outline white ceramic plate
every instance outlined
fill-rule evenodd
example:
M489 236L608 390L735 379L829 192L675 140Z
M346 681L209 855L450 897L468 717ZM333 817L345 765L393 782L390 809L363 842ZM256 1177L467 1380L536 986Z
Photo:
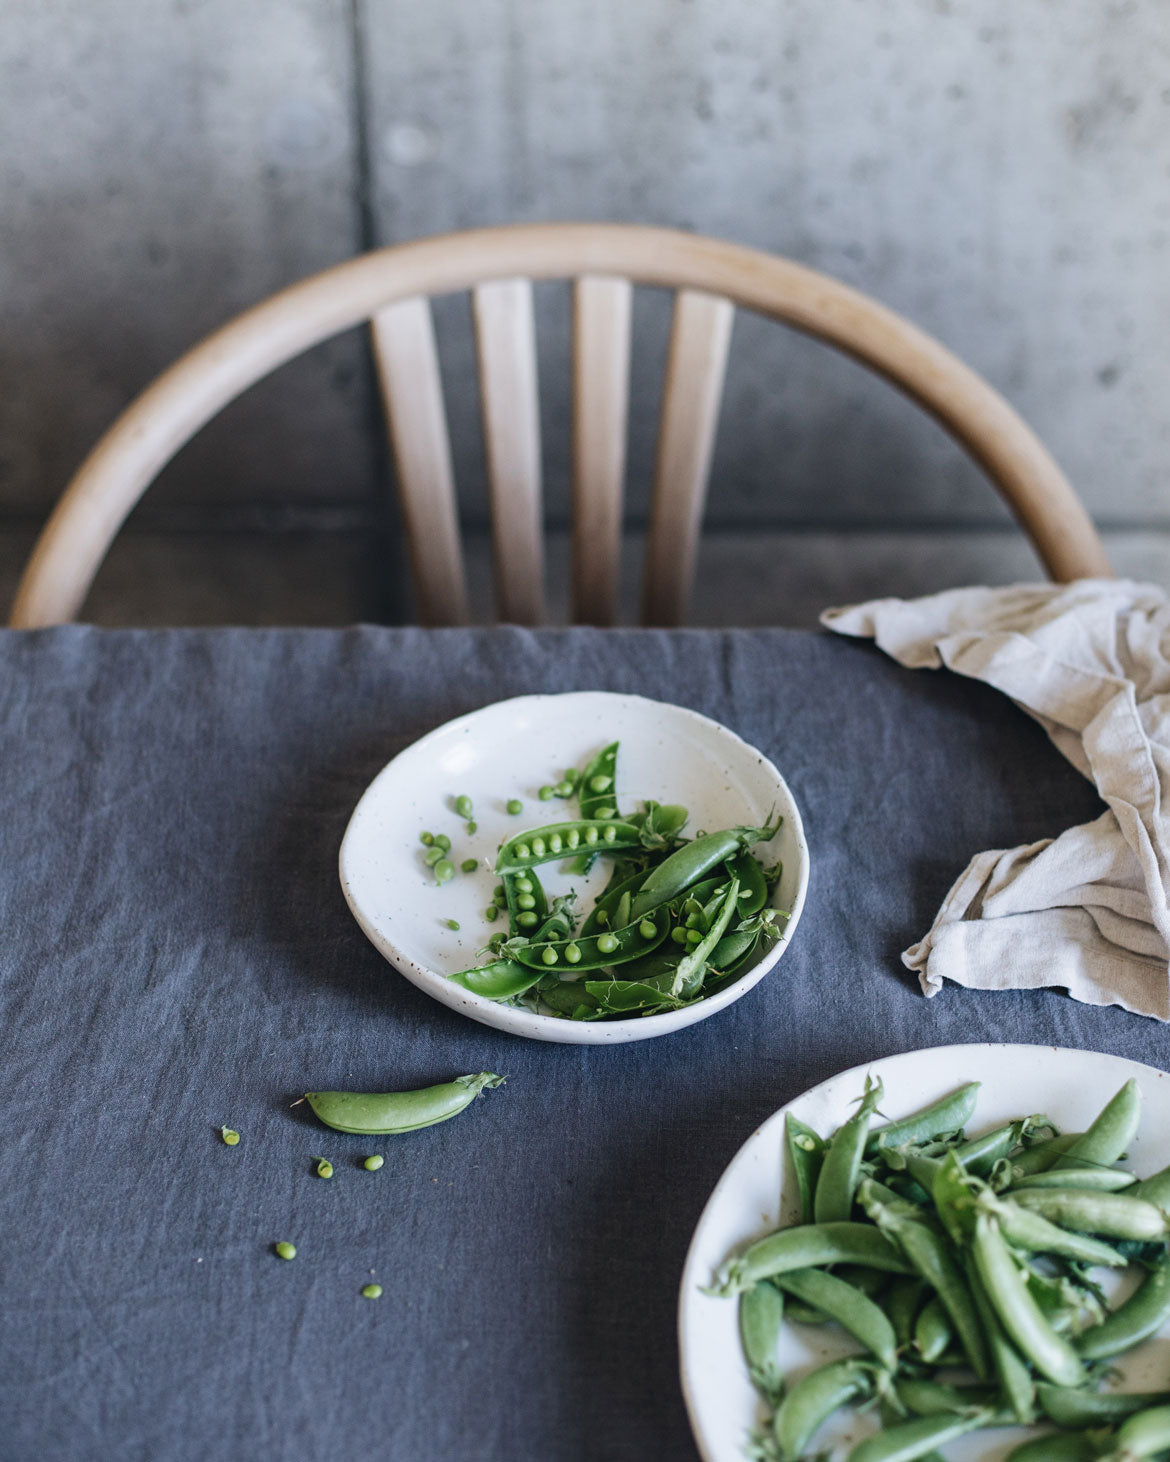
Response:
M799 919L807 888L809 861L799 811L779 772L766 757L723 726L690 710L636 696L584 692L518 698L494 704L441 726L410 746L386 766L360 799L339 852L341 883L351 910L374 946L412 982L443 1003L488 1025L538 1039L575 1043L615 1043L665 1034L717 1013L752 988L784 952ZM709 999L666 1014L592 1023L575 1021L495 1003L453 984L446 976L479 963L478 953L493 930L483 917L496 883L490 866L501 840L527 826L564 820L576 815L576 802L537 800L540 785L555 782L567 766L580 766L612 740L620 740L617 794L626 809L648 798L685 804L691 812L687 832L762 823L774 812L783 817L780 833L766 848L766 858L784 863L773 903L790 913L781 940L741 979ZM424 861L419 831L448 834L455 862L475 856L480 869L438 887ZM552 863L541 868L541 881L551 897L576 886L586 909L608 878L603 859L588 877L568 878ZM450 806L454 795L471 796L478 831L470 838ZM515 796L525 803L521 816L509 816L505 802ZM458 933L445 927L449 917L461 924Z
M1144 1176L1170 1164L1170 1078L1162 1071L1118 1057L1085 1051L1026 1045L970 1044L927 1049L856 1067L813 1088L770 1117L742 1147L721 1178L699 1221L685 1264L680 1296L679 1325L682 1384L693 1429L705 1462L744 1462L744 1441L764 1415L743 1363L738 1336L736 1301L705 1296L701 1291L730 1254L777 1227L798 1222L798 1205L783 1160L785 1114L790 1112L826 1136L850 1116L869 1072L884 1081L883 1116L897 1120L972 1079L984 1083L969 1131L973 1136L1023 1114L1046 1113L1066 1130L1082 1130L1129 1076L1137 1077L1143 1096L1143 1119L1126 1166ZM778 1358L783 1372L799 1374L859 1348L837 1328L785 1326ZM1125 1389L1162 1389L1170 1366L1170 1335L1147 1342L1125 1365ZM953 1443L949 1459L1001 1459L1028 1433L1021 1429L998 1429ZM817 1451L833 1443L847 1446L876 1428L875 1420L843 1413L816 1436Z

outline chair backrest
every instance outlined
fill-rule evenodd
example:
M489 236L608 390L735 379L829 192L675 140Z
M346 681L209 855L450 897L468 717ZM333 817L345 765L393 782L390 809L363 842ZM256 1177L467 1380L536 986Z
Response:
M245 388L306 349L367 319L395 457L419 617L427 625L465 622L467 597L448 434L429 297L472 290L490 488L499 618L537 624L544 615L539 428L532 281L562 279L573 283L573 620L606 625L615 613L625 454L632 286L647 285L675 290L643 585L643 621L676 624L686 614L734 310L749 309L823 340L884 376L935 417L983 468L1015 514L1049 574L1056 580L1109 575L1109 563L1091 521L1051 455L1001 396L933 338L861 293L790 260L733 244L667 229L625 225L543 224L466 231L389 247L350 260L287 288L229 322L187 353L132 403L90 453L52 514L26 567L9 623L28 628L73 619L120 524L161 469L193 434Z

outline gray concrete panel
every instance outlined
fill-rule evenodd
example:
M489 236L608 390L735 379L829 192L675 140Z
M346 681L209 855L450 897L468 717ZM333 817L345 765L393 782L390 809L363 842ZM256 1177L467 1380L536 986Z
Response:
M378 235L384 241L510 219L607 218L685 226L786 253L869 291L938 336L1004 391L1049 443L1094 512L1107 523L1166 522L1170 319L1170 12L1163 0L819 0L557 0L360 1L367 64L366 113ZM822 351L741 322L732 349L725 430L717 447L714 519L728 526L754 521L904 525L1003 521L992 494L937 430L856 369ZM547 424L550 501L563 504L566 422L556 412ZM655 413L642 405L633 419L633 464L649 460ZM636 371L636 401L657 389L653 358ZM475 479L474 445L459 437L462 476ZM465 359L454 371L467 391Z
M37 515L53 501L92 442L136 393L205 332L282 285L351 254L360 246L351 33L345 0L18 0L5 6L0 35L0 503L6 513ZM355 336L301 362L245 400L166 474L143 511L203 503L213 518L237 504L368 499L375 490L371 468L365 347Z

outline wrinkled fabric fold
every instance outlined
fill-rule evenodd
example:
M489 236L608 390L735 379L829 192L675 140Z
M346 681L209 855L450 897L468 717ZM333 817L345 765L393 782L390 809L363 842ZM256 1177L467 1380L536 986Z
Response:
M961 589L910 601L891 599L826 611L821 621L834 632L871 639L907 668L949 669L1000 690L1041 724L1064 757L1096 786L1108 809L1100 818L1023 847L978 852L952 886L926 936L903 953L903 962L918 974L924 993L936 995L945 980L978 989L1066 988L1078 1000L1170 1020L1170 812L1170 603L1161 588L1120 580L1085 580L1073 584Z

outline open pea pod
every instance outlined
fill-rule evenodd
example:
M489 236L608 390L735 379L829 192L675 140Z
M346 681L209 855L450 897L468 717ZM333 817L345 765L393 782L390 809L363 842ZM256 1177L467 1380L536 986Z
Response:
M508 915L510 936L523 935L529 937L548 917L549 910L547 896L534 869L518 873L501 875L501 881L504 888Z
M540 980L542 974L513 960L503 959L483 967L470 969L453 974L449 977L451 981L472 992L493 1000L507 1000L525 992Z
M613 883L601 896L585 920L580 931L583 937L602 933L615 923L615 914L623 897L634 895L648 874L646 869L639 870Z
M496 872L501 875L529 869L546 862L555 861L577 853L615 853L641 848L640 830L629 823L617 821L583 820L543 825L517 834L505 841L497 855Z
M514 958L522 964L546 974L553 968L563 968L571 972L615 966L646 954L655 949L666 937L670 922L668 910L659 910L624 927L594 935L543 942L522 947L514 950Z
M615 741L601 750L583 770L578 786L578 802L583 819L606 819L615 817L617 813L615 786L618 754L620 743Z

